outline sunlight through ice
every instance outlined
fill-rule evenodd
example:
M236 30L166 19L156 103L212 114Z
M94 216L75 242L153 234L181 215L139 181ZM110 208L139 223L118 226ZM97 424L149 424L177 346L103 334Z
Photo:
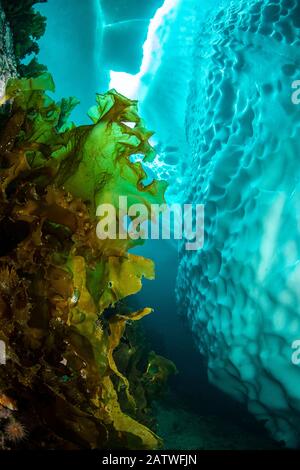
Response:
M154 77L161 63L163 52L159 39L158 30L164 25L165 31L163 37L164 41L166 40L169 32L168 23L171 21L175 14L176 8L182 0L165 0L164 4L156 11L155 16L151 19L146 40L143 46L143 58L140 70L138 74L134 75L123 72L110 71L110 89L114 88L120 93L131 99L136 99L143 100L145 94L147 90L147 85L143 85L143 78L147 76L147 84Z

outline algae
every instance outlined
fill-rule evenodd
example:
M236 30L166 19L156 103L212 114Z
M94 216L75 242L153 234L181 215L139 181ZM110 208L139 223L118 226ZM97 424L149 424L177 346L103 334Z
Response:
M46 29L46 18L34 9L34 5L38 3L44 3L48 0L1 0L1 4L4 10L13 35L14 43L14 51L17 64L18 73L24 77L32 77L37 76L46 71L47 67L39 63L37 57L39 50L38 40L42 37ZM25 64L24 60L29 56L33 56L29 62Z
M136 242L129 240L99 240L96 235L96 208L98 204L111 202L117 206L119 195L126 194L131 203L163 203L166 184L160 180L144 186L145 173L141 164L130 161L130 155L140 153L147 161L155 155L148 141L151 133L146 130L138 115L137 104L112 90L103 95L97 95L97 103L90 113L93 124L77 127L68 120L76 101L73 97L56 104L45 92L55 89L52 77L47 73L32 79L11 79L7 85L5 100L10 108L0 135L0 225L1 231L0 284L0 339L7 345L7 365L0 368L0 391L30 413L32 444L65 448L115 448L152 449L161 446L161 440L140 419L141 400L147 406L142 382L137 393L132 388L130 379L136 373L127 367L129 379L118 369L116 354L128 325L151 312L149 308L131 314L121 300L141 290L143 277L154 278L153 262L127 252ZM171 372L170 364L161 368L152 354L143 377L149 381L165 380L165 374ZM123 348L123 360L129 365L130 348Z

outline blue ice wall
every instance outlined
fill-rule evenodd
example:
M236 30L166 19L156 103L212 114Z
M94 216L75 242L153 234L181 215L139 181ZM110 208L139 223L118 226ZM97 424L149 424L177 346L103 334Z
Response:
M283 440L290 446L300 445L300 366L292 362L292 344L300 338L300 217L300 168L298 158L300 151L300 107L291 103L292 82L300 77L300 4L296 0L246 1L224 2L224 7L203 24L199 24L195 44L194 69L187 106L186 121L187 137L191 151L189 163L191 171L186 184L185 200L194 203L205 203L205 246L201 252L187 252L181 249L177 288L178 301L182 312L188 317L200 350L208 359L209 377L213 383L245 404L258 419L266 420L266 425L276 439Z
M103 43L102 52L104 61L107 68L117 71L132 73L137 73L139 69L143 54L142 46L146 38L150 19L154 15L155 11L163 2L163 0L148 0L144 1L138 0L97 0L101 2L105 26L103 33Z
M198 252L188 252L181 246L176 292L180 311L188 318L199 349L207 357L209 377L212 383L247 406L258 419L264 421L274 437L293 447L300 445L300 366L293 362L293 343L300 339L300 238L299 234L300 168L298 160L300 149L300 107L292 103L292 82L300 77L300 3L295 0L245 0L201 2L201 9L198 0L165 0L166 10L145 50L146 62L136 79L135 89L142 98L141 110L148 122L157 132L156 137L161 153L159 164L170 178L169 200L205 204L205 248Z

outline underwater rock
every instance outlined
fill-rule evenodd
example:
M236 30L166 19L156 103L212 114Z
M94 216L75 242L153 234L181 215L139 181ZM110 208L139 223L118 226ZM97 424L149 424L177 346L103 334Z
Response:
M17 445L27 437L27 432L26 428L16 417L16 413L17 409L15 405L14 401L5 395L0 393L0 450L10 450L11 445Z
M13 39L13 48L17 71L20 76L29 77L38 76L46 71L47 67L39 63L36 56L39 52L39 46L37 41L42 37L45 32L46 26L46 18L37 11L34 6L37 3L44 3L48 0L1 0L1 4L11 31Z
M188 103L187 120L188 140L191 148L190 165L192 174L186 183L185 202L205 204L205 244L201 252L188 252L181 248L177 288L178 300L182 313L188 317L200 350L208 359L209 378L215 385L245 404L258 419L266 421L266 426L277 440L281 440L291 447L300 446L300 367L292 362L293 342L300 339L299 289L300 271L299 207L300 193L300 170L298 158L300 151L300 107L291 104L292 82L300 77L300 5L296 0L272 0L250 1L230 1L207 21L199 26L196 41L194 71Z
M17 72L16 67L16 63L14 55L14 49L13 40L12 36L11 31L7 22L6 16L2 7L0 3L0 101L3 97L6 83L9 78L16 76Z

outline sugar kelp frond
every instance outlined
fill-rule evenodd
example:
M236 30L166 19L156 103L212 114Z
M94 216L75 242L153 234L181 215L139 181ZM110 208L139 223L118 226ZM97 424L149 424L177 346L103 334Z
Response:
M67 121L76 102L73 98L55 103L45 92L54 89L52 76L45 74L36 78L12 80L8 83L5 99L10 102L11 111L0 134L0 236L1 240L0 275L0 338L7 346L7 366L0 368L0 392L19 401L19 406L28 407L28 399L38 427L45 423L48 427L52 446L67 445L72 448L85 447L101 448L116 447L149 449L159 447L161 440L147 427L146 416L143 423L136 419L139 404L125 371L119 372L115 356L128 322L136 321L152 311L148 308L131 314L123 307L121 300L141 290L143 276L150 279L154 277L153 261L128 253L132 240L98 240L96 233L96 206L102 202L118 204L118 195L126 195L131 203L163 203L166 183L155 181L147 187L142 184L145 174L141 163L132 163L130 155L138 153L152 159L153 151L148 141L151 134L145 130L137 112L136 104L113 91L97 96L97 107L90 112L93 124L79 127ZM150 374L145 368L145 378ZM107 315L110 308L114 312Z

